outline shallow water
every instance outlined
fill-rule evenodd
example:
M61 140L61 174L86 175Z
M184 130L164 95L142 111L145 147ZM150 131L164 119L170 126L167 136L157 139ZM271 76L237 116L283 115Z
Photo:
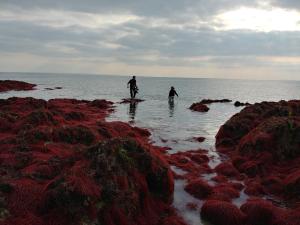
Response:
M146 100L135 105L125 104L116 104L116 111L108 117L108 121L118 120L131 123L135 126L143 127L149 129L152 134L151 139L154 144L171 148L169 154L181 151L204 148L209 150L209 154L212 159L209 164L213 169L220 161L220 156L216 153L214 148L215 136L220 126L233 115L242 109L233 106L233 102L237 100L243 102L247 101L251 103L263 101L277 101L282 99L287 100L299 98L300 94L300 81L258 81L236 80L201 79L165 78L155 78L137 77L137 81L140 91L136 97ZM0 73L0 79L16 79L38 84L36 91L0 93L0 98L6 98L14 96L23 97L31 96L37 98L49 99L54 98L73 98L90 100L95 99L105 99L118 102L123 98L129 97L129 91L125 86L130 77L101 76L87 75L39 74L14 74ZM197 203L200 208L202 202L194 198L184 191L185 180L176 180L175 187L174 205L189 224L194 225L205 224L200 220L199 211L190 211L185 205L190 202ZM193 102L199 101L204 98L217 99L227 98L234 101L230 103L217 103L209 105L210 111L206 113L191 112L188 108ZM167 97L170 86L175 86L180 98L175 98L174 104L169 104ZM240 206L248 198L242 191L241 197L232 201ZM195 142L192 138L201 136L207 139L202 143ZM208 174L203 177L210 182L212 174ZM53 88L58 86L64 89L50 90L44 88ZM185 173L177 168L171 167L179 173Z

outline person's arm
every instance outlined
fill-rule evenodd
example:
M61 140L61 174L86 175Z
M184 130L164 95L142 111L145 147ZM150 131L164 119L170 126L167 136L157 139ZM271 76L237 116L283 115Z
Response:
M175 92L176 96L179 97L176 91Z

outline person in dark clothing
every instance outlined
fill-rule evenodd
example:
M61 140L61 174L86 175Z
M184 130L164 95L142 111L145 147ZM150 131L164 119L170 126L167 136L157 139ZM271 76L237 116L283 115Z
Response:
M127 89L129 85L130 89L130 92L131 98L135 98L135 97L138 92L138 88L136 84L136 78L134 75L131 80L129 80L127 84Z
M169 92L169 99L174 99L175 94L178 98L178 95L174 87L172 86Z
M174 87L172 86L169 92L169 96L168 100L169 106L169 116L172 117L173 117L174 113L174 106L175 108L174 99L175 94L178 98L178 95Z

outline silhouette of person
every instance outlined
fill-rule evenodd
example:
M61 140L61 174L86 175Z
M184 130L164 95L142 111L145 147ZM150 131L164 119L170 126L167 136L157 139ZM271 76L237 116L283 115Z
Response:
M136 78L134 75L131 80L129 80L127 84L127 89L129 85L130 89L130 95L132 99L135 98L135 97L138 92L138 88L136 82Z
M178 95L174 87L172 86L169 92L169 100L173 100L175 95L178 97Z
M168 100L169 106L169 113L170 117L173 117L174 113L174 96L176 95L178 98L178 95L174 87L172 86L169 92L169 96Z

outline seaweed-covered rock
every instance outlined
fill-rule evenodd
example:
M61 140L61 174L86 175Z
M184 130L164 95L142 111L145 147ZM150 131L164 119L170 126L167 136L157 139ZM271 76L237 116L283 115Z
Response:
M208 112L209 110L209 106L208 108L205 104L199 103L193 103L189 108L190 110L200 112Z
M239 208L238 208L234 205L228 202L221 201L215 200L209 200L204 203L204 204L201 210L201 218L209 222L214 225L239 225L244 224L244 222L245 216L243 212L241 212Z
M199 102L203 104L220 103L227 103L232 102L232 100L226 99L204 99Z
M273 225L274 223L280 215L281 211L269 202L264 200L260 200L256 199L257 200L251 200L247 202L241 206L241 210L246 214L246 224L253 225L263 225L261 224L268 225Z
M245 183L245 193L256 196L263 196L269 194L274 195L288 206L299 210L299 204L298 203L300 198L299 191L300 178L299 174L300 168L300 100L290 100L292 101L268 102L257 103L245 108L228 120L220 129L216 136L216 147L218 151L224 153L229 157L228 164L231 162L235 169L244 177ZM226 170L220 169L219 173Z
M0 80L0 92L13 91L11 90L18 91L23 91L34 90L34 89L36 85L21 81L9 80Z
M163 224L167 225L178 219L178 224L184 224L183 220L179 218L171 205L174 191L173 176L163 154L164 150L150 144L148 138L150 134L147 130L134 127L122 122L106 122L104 119L112 109L112 103L104 100L87 101L72 99L55 99L47 101L31 98L9 98L0 102L0 118L3 122L0 127L0 224L11 225L73 225L92 224L117 225L121 224L140 225L145 224L154 225Z
M300 196L300 169L298 169L298 170L288 175L283 181L285 192L289 195L295 195Z
M212 187L206 182L200 179L196 179L198 180L193 180L188 183L185 188L186 191L195 197L201 199L203 199L209 196L212 192Z

